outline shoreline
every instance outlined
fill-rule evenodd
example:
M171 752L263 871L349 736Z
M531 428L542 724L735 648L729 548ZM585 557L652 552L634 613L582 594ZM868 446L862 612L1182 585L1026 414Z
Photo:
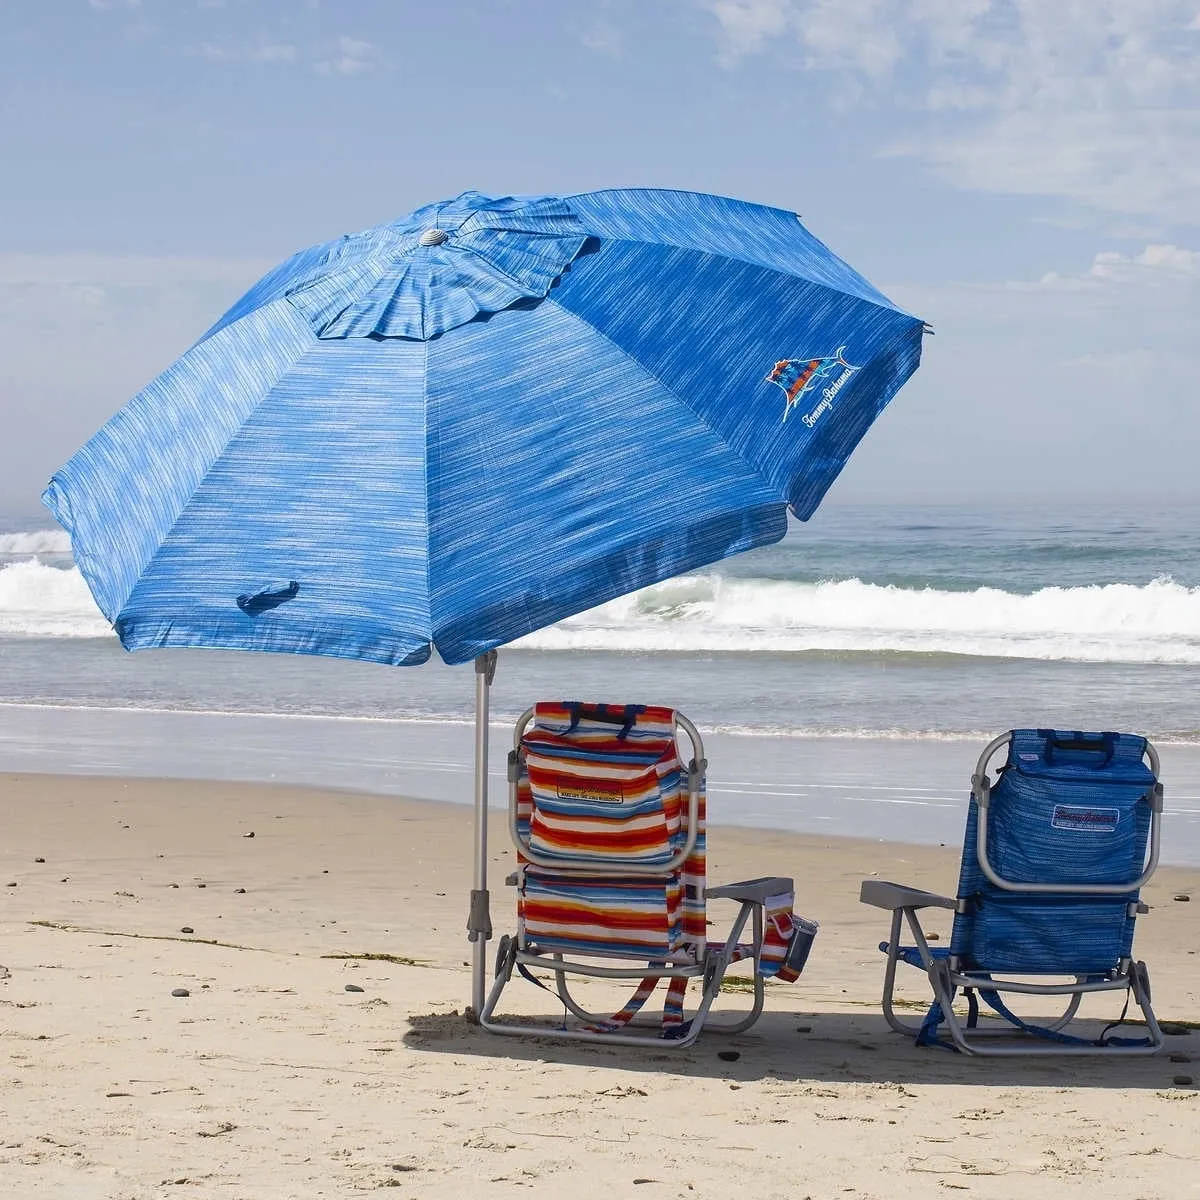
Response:
M166 716L368 724L396 726L446 726L475 728L472 714L419 714L391 715L360 713L218 709L199 707L177 707L124 704L99 704L5 699L0 701L0 710L13 710L111 714L157 717ZM704 734L743 739L853 742L857 741L951 743L965 743L981 747L997 734L984 730L974 731L888 728L828 728L745 726L718 723L706 726ZM1200 752L1200 736L1149 736L1155 747L1194 748ZM494 712L487 725L492 732L511 731L516 716L495 717Z
M233 777L224 778L124 775L117 772L90 774L79 772L19 771L0 769L0 790L31 782L39 788L57 784L69 790L77 785L102 791L162 792L228 790L255 797L259 808L273 795L283 800L335 801L343 805L360 804L380 816L395 815L398 821L409 822L416 816L472 825L471 800L451 800L378 792L367 789ZM735 842L741 851L767 842L806 853L831 847L865 853L884 845L902 862L915 861L926 869L945 860L952 864L956 875L946 886L956 884L961 844L908 841L902 838L797 830L785 826L749 825L712 819L711 813L707 822L708 836ZM497 845L511 853L505 806L492 794L489 809L489 843L494 857ZM1200 884L1200 865L1160 862L1154 880L1164 874L1178 877L1187 886Z
M0 771L279 783L469 804L473 793L473 725L411 722L391 720L209 714L178 710L9 707L0 723ZM867 828L883 840L918 845L961 845L970 775L983 744L956 740L755 737L703 731L708 762L710 820L719 825L851 836ZM1200 745L1160 745L1167 806L1162 861L1179 866L1200 866ZM489 799L492 808L503 808L508 794L504 766L511 743L509 726L497 723L489 728Z

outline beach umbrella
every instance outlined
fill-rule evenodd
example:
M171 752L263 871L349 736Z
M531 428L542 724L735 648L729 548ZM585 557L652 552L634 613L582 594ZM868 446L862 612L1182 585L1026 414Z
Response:
M714 196L664 190L610 190L581 195L490 198L472 191L373 229L300 251L264 277L183 355L109 420L53 477L42 499L71 536L74 558L98 605L126 648L205 647L340 656L393 665L420 665L435 648L446 663L476 662L475 869L468 933L475 946L473 1004L481 1011L489 926L486 869L487 708L496 647L622 594L784 537L788 511L809 517L874 419L918 365L924 324L899 309L807 231L794 213Z

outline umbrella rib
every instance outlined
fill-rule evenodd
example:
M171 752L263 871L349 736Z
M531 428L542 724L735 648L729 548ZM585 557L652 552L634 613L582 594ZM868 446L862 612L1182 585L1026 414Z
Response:
M310 343L280 371L269 385L242 416L217 451L198 474L196 482L157 539L157 543L139 567L133 586L116 607L113 621L114 625L141 581L159 558L167 542L177 529L190 508L199 489L228 454L231 446L239 437L249 421L261 410L284 377L313 349ZM137 395L142 395L162 379L161 374ZM207 340L207 336L185 353L189 355ZM247 320L263 310L254 310L238 320ZM281 298L272 304L287 304L286 298ZM289 304L288 311L295 312L294 307ZM303 319L296 313L297 320Z
M645 246L667 246L686 251L710 254L748 265L788 274L778 268L740 254L702 247L676 240L668 235L657 234L652 239L627 236L613 237L593 233L592 236L609 241L622 241ZM812 239L834 259L840 262L869 293L881 298L882 303L868 295L855 295L855 299L886 310L908 315L869 281L803 225L798 215L790 210L768 205L754 205L795 219ZM682 196L695 197L698 193L684 189L610 188L580 195L610 194L623 191L667 193ZM794 274L794 278L802 279L817 286L837 290L834 285L806 274ZM575 197L566 197L568 204Z
M552 304L569 318L580 322L611 346L624 358L649 377L689 413L753 475L767 484L770 489L778 495L780 487L735 447L719 432L691 405L653 371L583 316L557 303L549 296L544 302ZM787 503L786 498L780 497L780 503Z

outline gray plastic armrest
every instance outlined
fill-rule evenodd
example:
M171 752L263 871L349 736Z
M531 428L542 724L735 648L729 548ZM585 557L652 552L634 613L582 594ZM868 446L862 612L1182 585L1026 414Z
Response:
M953 910L957 907L954 899L919 889L886 881L872 879L862 881L860 893L860 902L892 911L902 908L915 908L934 907Z
M786 877L762 877L757 879L716 887L708 887L705 891L706 898L711 899L727 898L745 902L761 903L768 897L794 891L794 880Z

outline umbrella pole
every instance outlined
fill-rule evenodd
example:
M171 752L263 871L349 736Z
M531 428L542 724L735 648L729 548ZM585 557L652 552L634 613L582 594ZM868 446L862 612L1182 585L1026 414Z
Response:
M497 651L491 650L475 658L476 687L475 767L474 786L474 871L468 922L468 939L473 945L471 1018L477 1022L485 1001L487 942L492 935L487 884L487 854L489 694L497 663Z

